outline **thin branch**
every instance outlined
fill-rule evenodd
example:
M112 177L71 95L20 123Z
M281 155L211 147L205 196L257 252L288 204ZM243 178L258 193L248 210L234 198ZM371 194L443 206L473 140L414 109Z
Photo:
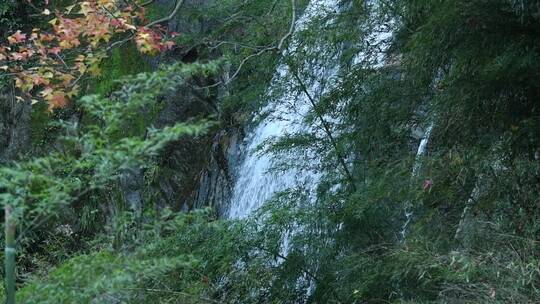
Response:
M207 42L209 48L212 50L216 49L222 46L223 45L232 45L236 48L241 47L239 48L244 48L254 50L260 50L263 48L265 48L265 46L258 46L246 44L241 43L232 41L214 41L218 43L214 45L211 45L211 42Z
M286 41L294 34L296 19L296 4L295 0L291 0L292 10L291 24L290 25L289 30L280 40L277 46L272 46L264 48L260 50L256 53L250 55L244 58L240 63L238 67L231 77L225 82L221 81L211 85L200 88L202 89L207 89L215 87L221 85L227 85L232 82L235 78L240 72L243 67L250 59L261 55L266 52L275 51L281 51Z
M262 55L264 53L269 51L276 50L276 47L270 47L263 49L258 52L254 54L252 54L246 57L242 60L234 74L230 77L224 85L226 85L230 83L239 73L241 70L244 64L252 58L258 56Z
M155 0L150 0L146 2L139 5L139 6L144 7L149 5L155 2Z
M292 10L292 17L290 26L289 31L285 36L283 36L279 43L277 47L278 50L281 50L285 42L289 37L293 35L295 27L296 19L296 5L295 0L291 0Z
M62 63L69 71L70 68L69 67L63 59L59 54L56 54L56 55L58 58Z
M112 50L113 48L121 46L126 43L132 40L135 36L135 35L131 34L133 35L131 35L125 39L118 41L117 41L113 43L107 48L106 52L108 52Z
M73 88L71 87L76 87L74 86L78 84L77 83L81 80L84 75L82 72L69 86L69 87Z
M243 67L251 58L259 56L266 52L272 51L278 49L274 46L270 47L268 47L263 49L256 53L250 55L244 58L240 63L238 67L235 71L232 76L225 81L219 81L213 84L206 86L197 88L200 90L213 88L222 85L227 85L231 83L238 75L242 69Z
M180 9L183 5L185 1L186 0L179 0L176 4L175 8L174 9L169 16L159 19L150 23L145 26L145 28L148 28L157 24L158 24L169 21L178 13Z

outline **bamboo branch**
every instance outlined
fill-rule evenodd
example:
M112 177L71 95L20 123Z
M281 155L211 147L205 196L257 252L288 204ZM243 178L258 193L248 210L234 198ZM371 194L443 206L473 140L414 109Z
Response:
M301 266L296 266L311 279L317 283L321 285L328 285L324 280L320 279L317 275L313 273L309 270ZM258 249L275 256L284 260L284 261L288 261L289 259L284 255L280 253L273 250L268 249L258 245L251 245L255 248ZM338 303L342 303L342 301L339 296L333 288L330 288L332 294L337 302Z
M315 113L319 119L323 127L323 129L332 145L334 149L339 162L342 168L354 191L356 191L356 187L354 179L347 166L345 160L337 143L333 136L329 125L324 118L322 114L318 110L318 108L314 100L309 91L300 77L297 72L297 71L291 68L291 71L296 79L299 83L302 90L308 99L313 108Z

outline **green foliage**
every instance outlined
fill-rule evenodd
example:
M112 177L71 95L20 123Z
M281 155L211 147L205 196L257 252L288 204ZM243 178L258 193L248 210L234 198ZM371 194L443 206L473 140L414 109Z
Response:
M127 76L150 71L150 66L146 59L138 52L133 44L129 44L126 46L113 49L111 56L106 59L102 65L100 76L93 80L93 84L91 86L92 93L100 95L106 95L117 89L119 84L117 80Z
M22 12L21 13L22 6L15 1L11 1L3 1L0 5L0 29L1 27L0 33L2 33L2 38L10 30L11 30L21 22Z
M210 249L214 254L221 250L234 248L234 242L224 237L225 227L220 224L213 223L209 212L203 211L190 214L173 214L165 209L162 214L150 217L139 232L135 242L126 242L126 253L104 249L89 255L78 256L53 270L46 278L34 282L22 289L19 295L20 301L26 303L70 303L74 302L91 303L98 301L102 303L115 303L119 301L126 303L213 303L207 298L215 287L209 284L217 277L208 278L213 273L220 273L223 269L217 267L226 267L233 261L224 259L219 256L205 255ZM201 242L203 237L208 241L215 241L219 247L209 246L209 242ZM130 222L128 215L126 224Z
M366 28L357 32L359 42L378 24L394 27L396 32L387 55L392 64L374 70L368 62L352 63L346 52L337 87L324 96L317 96L317 106L306 117L307 124L318 124L314 111L321 111L329 119L339 150L352 151L347 163L355 174L355 192L340 171L335 149L326 138L312 134L294 134L278 142L272 141L261 152L280 155L277 170L291 166L289 155L310 155L308 149L318 156L324 174L316 203L306 204L305 195L296 189L281 195L253 225L254 233L245 232L249 241L256 234L257 249L278 254L283 239L287 239L288 256L282 264L272 264L272 258L262 253L254 254L245 269L259 269L265 289L253 282L242 285L253 292L241 298L248 302L264 294L265 299L296 302L307 290L300 279L310 273L317 288L308 299L312 302L359 302L378 303L408 301L412 303L445 302L481 303L525 303L538 301L537 289L538 233L538 158L539 144L536 137L539 125L536 103L540 92L536 78L539 70L538 27L537 3L525 1L520 9L510 1L399 1L373 8L354 2L355 11L368 17ZM360 21L347 12L323 33L315 26L302 33L307 46L321 36L338 36ZM316 58L307 47L288 57L290 67L298 68L308 83L317 74L302 69L303 64ZM434 126L427 157L414 159L419 139L410 135L417 129L425 129L430 125ZM405 222L403 204L412 204L414 217L404 240L399 234ZM365 45L352 40L351 53L375 54L380 45ZM301 168L310 167L310 157L306 163L293 159ZM427 180L433 181L434 187L423 190L422 185ZM301 228L291 235L291 226ZM419 168L412 177L413 167ZM317 59L326 54L316 53Z
M116 177L120 171L147 164L166 145L184 135L200 134L206 128L207 124L191 125L181 123L161 129L150 129L145 133L136 128L132 128L132 121L143 119L149 106L160 96L193 73L202 73L216 68L211 64L195 67L180 65L174 65L157 72L137 75L124 80L124 86L109 98L94 95L83 97L79 105L92 123L80 126L78 122L56 122L65 132L61 140L62 145L60 151L22 163L18 163L11 167L2 168L0 187L7 190L0 197L2 204L16 207L20 215L41 216L51 213L53 209L64 205L92 190L100 188Z
M182 303L534 303L539 302L540 266L539 174L540 124L537 104L540 97L539 5L537 1L382 1L378 6L359 1L344 2L336 21L315 20L299 34L303 43L282 61L309 83L321 75L309 64L339 54L340 71L331 90L316 99L316 105L305 117L306 124L319 126L319 114L326 118L336 141L332 144L322 132L292 134L279 141L270 141L259 151L277 156L276 171L294 165L322 173L316 195L301 185L277 195L257 214L242 223L216 220L209 211L180 214L148 209L142 219L128 212L107 223L116 227L113 234L99 234L91 254L79 256L23 287L21 298L29 302ZM162 169L153 161L163 148L183 134L197 134L204 130L200 125L183 124L146 132L156 108L150 103L170 88L194 75L214 75L223 71L216 63L176 65L158 72L132 77L111 97L89 96L80 101L85 114L83 125L60 123L65 133L60 152L4 170L0 176L4 189L3 202L19 203L26 217L40 217L70 203L88 188L114 190L113 178L135 166L148 169L147 175ZM234 70L260 46L270 45L285 32L290 16L289 1L219 1L205 7L187 7L188 20L206 18L212 26L207 32L209 49L197 45L199 59L224 54ZM279 59L271 51L245 63L235 82L230 85L219 106L224 124L246 122L251 109L257 109ZM380 24L395 31L386 56L388 65L374 68L369 61L354 61L355 54L376 55L382 45L364 42ZM428 126L434 126L426 155L416 157L419 141ZM343 177L338 150L347 152L345 161L354 179ZM179 39L190 44L202 35L193 31ZM409 225L405 226L404 204L414 212ZM99 202L105 191L92 191L90 201ZM317 41L329 41L324 49L313 51ZM283 79L282 92L295 84L288 79ZM433 186L422 188L427 179Z
M173 271L178 268L189 267L192 262L188 257L177 257L173 259L157 258L146 260L140 260L117 255L107 251L104 251L85 256L80 256L72 259L62 266L51 272L47 282L33 284L23 289L18 297L22 303L91 303L97 301L101 303L115 303L119 301L126 303L137 303L144 298L149 299L154 297L143 295L147 293L171 293L175 295L175 291L145 289L144 285ZM147 303L160 303L156 301Z
M211 124L204 121L188 123L179 123L158 129L151 127L148 114L159 97L170 92L194 75L206 75L219 69L217 63L193 65L174 64L152 73L140 74L122 80L120 89L107 97L96 95L83 97L78 104L80 113L84 113L83 120L51 121L55 129L59 130L54 149L43 155L3 166L0 170L0 204L14 208L14 219L19 225L19 264L21 272L27 274L51 263L58 263L77 250L84 250L79 241L87 241L84 228L79 225L78 214L94 214L96 209L85 209L85 203L99 200L108 189L121 175L135 167L143 168L150 167L166 146L184 136L196 136L206 131ZM98 206L97 210L107 210L107 206L102 201ZM102 226L93 231L102 231Z
M237 126L246 123L253 112L259 110L266 102L265 94L274 73L279 59L279 51L271 48L277 46L282 38L286 35L290 27L292 8L290 1L264 1L250 0L246 1L232 0L210 2L204 5L185 6L185 21L180 22L182 32L180 36L181 43L185 45L196 45L199 58L219 56L227 60L224 70L225 74L215 80L227 88L227 93L220 97L219 110L222 121L227 125ZM307 0L296 1L298 13L306 6Z

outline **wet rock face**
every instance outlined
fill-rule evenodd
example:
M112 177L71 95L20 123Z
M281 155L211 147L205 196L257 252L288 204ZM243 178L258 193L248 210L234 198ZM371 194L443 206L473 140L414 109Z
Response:
M233 179L230 167L234 167L238 152L240 132L236 130L215 130L204 136L197 138L185 138L167 148L158 166L159 173L151 178L151 186L156 194L152 199L152 203L160 207L169 206L176 210L188 211L196 208L213 207L220 213L226 209L224 205L229 201L232 187L231 183ZM156 127L162 127L197 117L206 117L210 114L215 114L219 116L217 103L220 96L227 94L222 88L217 88L215 95L203 95L200 90L195 89L188 84L170 96L165 97L162 101L163 107L156 121ZM202 18L194 20L181 12L210 5L217 0L185 0L182 11L168 22L168 30L189 35L203 35L212 30L213 24ZM181 61L189 63L206 58L200 58L197 49L179 47L159 59L152 65L165 64L171 61ZM157 0L157 4L164 8L172 8L176 2L171 0ZM208 79L194 79L192 83L196 86L204 86L215 82Z
M229 131L223 130L215 135L213 142L209 161L206 168L200 174L198 180L198 187L197 191L193 193L193 208L202 208L207 206L214 207L220 217L225 214L228 208L228 204L231 199L236 172L234 170L240 157L240 143L241 135L238 130L231 130Z
M154 206L159 209L168 207L174 210L192 210L194 203L192 193L197 191L199 174L207 167L212 149L212 139L214 135L211 133L196 137L185 137L168 145L164 150L156 164L144 170L134 169L126 172L120 181L120 186L126 207L139 212L142 208ZM201 95L188 85L182 87L177 91L157 101L160 105L160 110L152 123L153 127L160 128L191 120L197 121L197 117L206 117L214 111L209 105L212 101L210 97Z
M220 216L227 210L227 205L231 197L235 172L234 169L239 158L241 133L237 130L223 130L198 138L188 138L180 140L167 148L161 161L158 165L158 172L150 179L152 188L156 194L151 202L159 208L170 207L176 210L188 211L199 208L213 207ZM163 115L170 118L171 112L164 111ZM129 191L135 193L134 188ZM177 122L183 119L178 117Z
M27 150L29 143L29 129L31 109L31 105L27 102L17 101L12 94L0 94L0 162L6 162L18 158L19 154Z
M198 192L199 177L211 162L212 140L215 134L208 134L197 138L184 138L168 146L164 151L156 166L145 171L136 169L126 173L120 180L120 186L125 205L132 209L139 210L150 205L160 208L170 207L174 210L190 210L194 208L194 193ZM205 117L216 112L215 96L205 95L193 88L194 86L187 84L175 92L156 101L162 106L154 121L153 126L159 128L173 125L178 122L193 120L197 117ZM210 2L209 0L185 0L181 11L169 21L162 25L167 25L170 31L186 34L200 34L208 30L203 19L195 22L182 13L192 7L199 7ZM193 62L198 60L198 54L196 49L186 49L180 47L158 57L148 58L150 65L157 69L161 65L176 61ZM158 8L160 17L164 17L171 13L176 1L172 0L159 0L154 3ZM197 86L204 86L207 79L193 79L193 84Z

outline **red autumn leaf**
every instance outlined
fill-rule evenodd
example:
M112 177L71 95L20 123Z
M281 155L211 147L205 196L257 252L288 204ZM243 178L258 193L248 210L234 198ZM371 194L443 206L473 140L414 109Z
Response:
M121 19L116 18L112 20L111 19L110 25L114 27L122 27L123 23L119 20Z
M49 9L43 7L43 16L48 19L43 24L48 28L34 28L28 35L18 31L7 38L10 46L0 47L0 70L10 71L16 75L16 86L28 94L38 91L42 99L47 101L50 110L67 105L69 99L76 97L79 91L76 85L77 80L86 75L97 76L100 72L99 68L101 60L107 56L106 52L98 52L103 46L107 47L110 40L116 36L130 31L134 31L134 40L139 51L144 54L154 55L172 48L175 44L171 41L164 41L166 29L160 26L144 27L145 20L144 9L139 7L125 6L116 0L89 0L78 1L74 4L54 12L54 16L46 17L53 14ZM68 48L69 52L63 53ZM171 35L176 36L177 32Z
M14 52L10 54L11 59L15 61L21 61L25 59L25 57L23 53L15 52Z
M67 100L64 92L56 92L54 93L53 93L49 100L49 110L52 110L56 108L61 108L66 106L67 104Z
M41 76L37 75L36 75L33 77L33 81L36 86L37 86L45 84L49 84L49 80Z
M42 42L48 42L52 41L56 39L54 35L48 34L40 34L40 37L39 37Z
M424 192L429 192L431 189L433 185L433 181L430 179L426 179L423 184L423 187L422 188Z
M59 55L60 51L61 53L61 48L59 47L54 47L50 49L47 52L51 54L58 55Z
M53 91L53 88L51 87L47 87L43 89L40 94L42 94L40 95L46 99L49 99Z
M18 30L16 31L18 32L14 32L16 33L12 35L7 38L9 43L12 44L24 42L26 39L26 34L20 32L22 31Z

